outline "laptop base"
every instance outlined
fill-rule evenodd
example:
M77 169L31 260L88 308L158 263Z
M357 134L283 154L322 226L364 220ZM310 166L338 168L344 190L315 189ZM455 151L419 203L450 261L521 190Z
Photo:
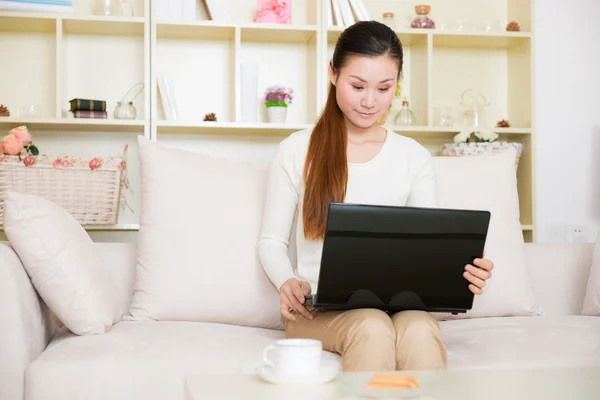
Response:
M331 304L319 303L316 295L306 295L304 305L323 311L339 311L368 308L381 310L387 312L395 312L415 310L430 312L449 313L455 315L464 313L468 310L460 309L432 307L427 307L414 292L402 292L393 296L388 303L382 302L378 296L367 290L360 290L353 293L346 303L340 304Z

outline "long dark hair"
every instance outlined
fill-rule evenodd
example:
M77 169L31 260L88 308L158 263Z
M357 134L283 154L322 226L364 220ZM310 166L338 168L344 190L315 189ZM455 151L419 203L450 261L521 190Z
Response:
M346 150L347 142L347 133L343 114L337 103L335 85L330 84L328 96L325 106L312 132L304 167L303 176L305 187L302 213L305 238L310 239L322 238L324 234L327 210L330 202L341 202L345 199L348 174ZM372 57L387 55L399 62L398 79L401 75L403 62L403 50L401 42L393 30L381 23L374 21L360 21L344 30L337 41L331 62L332 71L337 75L353 55Z

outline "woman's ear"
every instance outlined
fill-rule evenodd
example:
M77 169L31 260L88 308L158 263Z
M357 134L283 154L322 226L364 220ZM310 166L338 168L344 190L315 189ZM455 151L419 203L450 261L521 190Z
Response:
M328 73L329 79L332 85L336 86L336 75L333 67L333 63L331 60L328 67Z

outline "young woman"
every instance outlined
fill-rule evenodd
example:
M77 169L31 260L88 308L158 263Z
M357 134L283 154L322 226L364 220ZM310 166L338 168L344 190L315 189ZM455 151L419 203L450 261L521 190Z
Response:
M319 273L320 258L328 204L333 202L430 207L437 207L434 172L430 153L416 141L387 130L378 122L389 108L402 72L403 50L399 39L389 27L374 21L356 23L345 30L338 40L329 68L330 90L324 109L313 130L296 132L282 141L271 164L261 238L258 246L260 259L266 273L279 290L281 313L286 319L285 328L287 338L314 338L322 341L324 349L342 354L344 371L423 369L442 369L446 367L446 355L437 320L425 311L403 311L392 315L375 309L359 309L347 311L318 311L304 306L304 295L315 291ZM494 264L485 258L473 262L477 267L466 265L464 275L473 294L481 294ZM288 254L291 230L295 220L297 215L296 238L297 270L294 274Z

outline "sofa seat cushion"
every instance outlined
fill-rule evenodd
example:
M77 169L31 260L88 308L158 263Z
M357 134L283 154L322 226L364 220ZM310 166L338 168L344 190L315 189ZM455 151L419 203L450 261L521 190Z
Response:
M26 373L27 400L63 399L110 400L125 399L184 399L183 377L187 374L210 373L252 373L262 362L262 350L273 341L284 337L284 331L210 323L160 321L123 321L118 323L106 334L93 336L76 336L66 331L59 334L37 360L32 363ZM326 353L327 357L340 358L332 353Z
M539 316L535 317L488 318L465 320L445 321L441 322L442 335L447 347L449 369L473 369L548 367L600 366L600 318L584 316L565 316L555 317Z

